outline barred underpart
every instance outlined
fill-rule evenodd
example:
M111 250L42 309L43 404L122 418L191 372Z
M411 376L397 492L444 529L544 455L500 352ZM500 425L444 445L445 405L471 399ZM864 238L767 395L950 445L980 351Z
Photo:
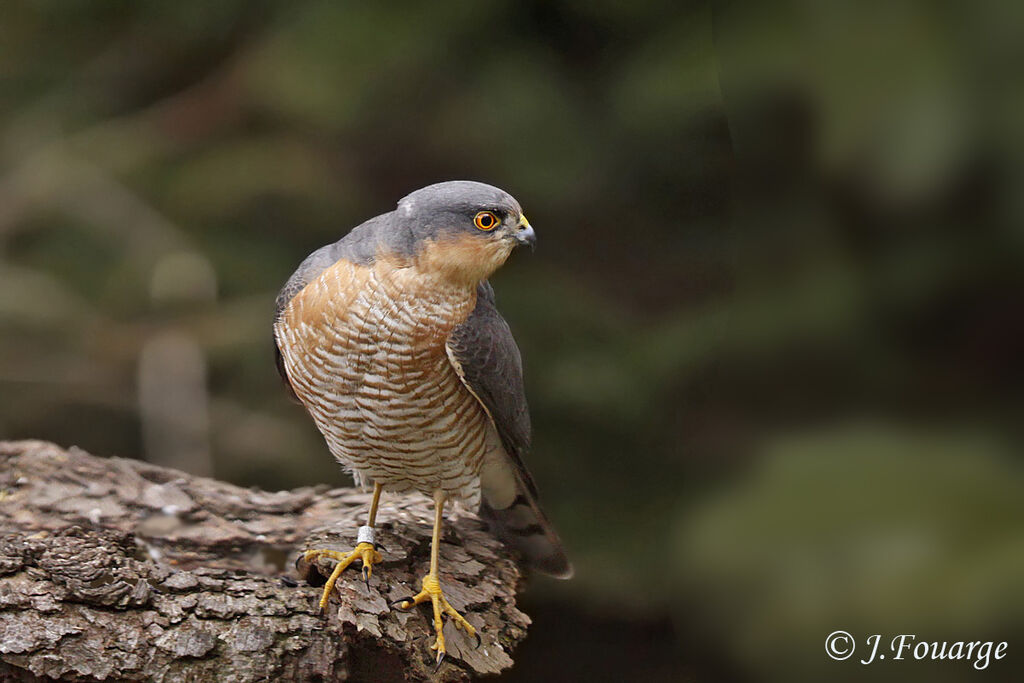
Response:
M275 323L275 335L291 385L316 422L334 456L364 484L377 481L390 491L417 490L429 495L438 488L475 511L480 501L480 468L485 458L501 450L500 438L479 402L464 386L448 358L444 345L455 327L463 322L476 305L476 289L459 286L403 262L381 259L367 266L340 259L296 294Z

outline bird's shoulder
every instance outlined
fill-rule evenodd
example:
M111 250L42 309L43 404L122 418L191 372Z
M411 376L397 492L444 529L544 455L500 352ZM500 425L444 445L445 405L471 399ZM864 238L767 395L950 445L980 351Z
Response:
M288 279L276 297L274 317L274 349L277 368L291 396L297 399L285 369L279 334L282 328L290 327L295 321L289 321L287 313L292 309L291 304L305 290L307 286L330 269L342 264L351 264L355 269L373 267L382 252L403 247L392 229L392 213L377 216L357 226L336 242L321 247L307 256ZM310 303L307 313L311 313L316 307L315 301Z
M317 249L304 259L279 292L275 302L275 320L279 320L291 301L309 284L330 268L341 262L363 267L374 267L381 254L398 255L406 253L409 247L402 240L403 235L393 229L393 212L375 217L359 225L337 241Z

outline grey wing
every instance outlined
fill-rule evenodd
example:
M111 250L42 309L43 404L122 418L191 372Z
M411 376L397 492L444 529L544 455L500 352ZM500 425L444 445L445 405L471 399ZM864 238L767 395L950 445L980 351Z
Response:
M485 459L482 480L505 480L499 487L501 495L489 495L488 487L484 486L480 515L505 542L515 547L530 566L558 578L571 578L573 570L558 536L539 505L537 488L522 458L530 447L531 427L523 380L521 356L508 325L497 310L492 287L485 281L478 286L476 307L464 323L455 330L447 343L450 359L465 384L487 410L501 440L506 460L490 466ZM510 489L514 495L505 495Z
M530 446L531 426L523 379L521 355L507 323L497 310L493 289L486 280L477 287L477 305L465 322L454 330L448 342L449 351L463 381L488 411L500 437L505 450L526 487L533 496L537 495L536 486L522 459Z

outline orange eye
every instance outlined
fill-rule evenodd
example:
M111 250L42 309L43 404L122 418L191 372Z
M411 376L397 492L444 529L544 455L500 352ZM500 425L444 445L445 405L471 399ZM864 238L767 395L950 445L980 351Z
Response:
M474 219L475 226L480 230L489 231L495 228L499 223L498 217L492 211L482 211L477 213Z

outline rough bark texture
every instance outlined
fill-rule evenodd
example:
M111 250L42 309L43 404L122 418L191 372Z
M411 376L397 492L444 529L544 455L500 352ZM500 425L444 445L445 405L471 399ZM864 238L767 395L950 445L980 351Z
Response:
M421 496L384 496L378 518L378 537L384 558L366 586L353 568L340 579L325 616L316 613L320 590L297 578L293 563L302 549L317 547L351 550L370 495L349 489L304 488L273 493L249 489L120 458L97 458L77 449L35 442L0 442L0 680L266 681L271 680L465 680L477 674L495 673L511 665L510 652L523 637L530 619L514 606L519 573L511 557L473 515L455 513L447 519L441 550L441 579L449 599L483 635L480 649L449 624L445 630L450 657L435 676L429 605L406 612L389 610L389 603L416 592L428 565L432 517L431 502Z

